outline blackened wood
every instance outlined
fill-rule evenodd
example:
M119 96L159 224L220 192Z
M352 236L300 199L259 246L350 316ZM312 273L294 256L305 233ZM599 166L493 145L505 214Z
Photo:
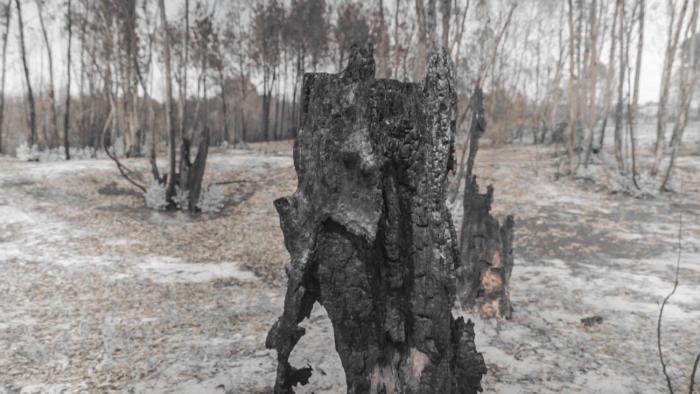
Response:
M513 251L513 233L514 221L512 216L507 216L502 226L490 212L493 199L493 187L489 186L486 193L481 194L474 175L465 187L463 222L460 241L460 265L458 269L459 293L463 306L470 308L474 307L486 318L495 317L509 319L512 314L508 285L514 264Z
M375 80L371 45L352 49L348 67L340 74L305 74L301 97L301 125L294 151L294 163L299 180L295 194L275 201L291 262L288 268L288 282L283 314L268 333L266 346L277 350L278 362L275 393L290 393L294 385L307 382L312 372L310 367L297 369L289 364L289 355L305 331L297 324L310 315L313 304L319 301L326 309L334 329L336 347L346 374L348 393L473 393L480 389L480 379L486 371L483 357L475 349L473 323L451 315L455 299L455 270L458 254L455 232L445 199L447 173L452 165L455 97L447 54L432 56L426 79L421 83L404 83L393 80Z

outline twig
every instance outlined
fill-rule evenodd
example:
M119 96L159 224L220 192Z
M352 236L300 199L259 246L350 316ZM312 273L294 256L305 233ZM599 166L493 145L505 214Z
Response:
M668 301L674 294L678 286L678 282L682 247L682 233L683 217L681 211L679 218L678 245L678 256L676 265L674 285L672 290L666 297L662 303L657 324L657 343L660 362L662 366L662 370L666 380L669 391L672 394L674 393L671 381L667 371L666 364L663 357L661 343L661 329L663 312L666 304Z
M691 373L690 380L689 390L689 394L693 394L695 377L700 361L700 354L698 354L695 360L693 368Z

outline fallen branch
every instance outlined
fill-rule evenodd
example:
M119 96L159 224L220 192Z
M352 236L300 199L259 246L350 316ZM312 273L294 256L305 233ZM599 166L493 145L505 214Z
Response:
M119 160L109 149L106 143L104 136L109 125L112 120L114 111L112 107L106 121L101 134L100 138L104 149L109 158L113 160L116 164L119 171L124 178L130 183L145 193L146 191L146 187L137 182L130 177L129 174L135 174L135 172L124 165Z

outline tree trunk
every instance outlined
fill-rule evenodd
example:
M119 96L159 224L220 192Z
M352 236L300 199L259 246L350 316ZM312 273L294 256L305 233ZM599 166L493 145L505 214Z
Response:
M295 162L299 183L296 194L275 200L291 261L284 312L268 334L266 346L277 350L278 364L275 393L289 393L297 383L306 384L311 374L311 368L296 369L289 364L290 353L305 331L297 325L309 314L316 301L325 307L334 328L336 347L346 373L347 391L353 393L476 393L485 370L484 358L475 350L473 323L453 318L451 311L455 298L456 235L445 201L447 173L452 166L455 99L447 54L431 58L426 79L421 84L375 79L372 50L370 45L352 50L348 67L340 74L306 74L302 90L301 131L295 145Z
M620 57L619 62L619 72L617 105L616 106L614 132L614 153L619 171L625 172L625 165L623 151L623 123L623 112L624 90L624 85L626 66L624 38L624 23L625 19L624 0L617 0L618 13L619 19L619 53Z
M19 31L19 42L23 67L27 89L27 96L29 104L29 119L30 133L28 141L28 144L30 148L36 143L36 109L27 60L25 44L24 27L21 9L21 0L15 0L18 15Z
M51 109L51 124L53 129L50 134L51 138L47 143L50 147L54 147L59 140L58 119L58 112L56 102L54 78L53 53L46 28L43 15L43 6L42 1L37 0L38 15L42 34L48 58L49 76L49 92L48 92Z
M660 94L657 113L657 136L655 144L655 155L651 170L651 175L656 175L665 149L666 120L668 99L670 94L670 88L677 48L681 30L684 23L685 17L690 0L683 0L682 6L676 22L675 13L675 3L669 3L670 7L669 11L671 14L667 32L668 36L663 67Z
M697 55L696 51L697 47L696 36L697 29L698 9L700 6L700 0L694 0L692 12L689 21L684 42L688 42L690 44L688 64L681 64L681 69L679 79L679 83L680 101L677 118L675 123L671 141L671 154L669 163L664 173L660 187L660 191L666 191L679 152L682 139L684 132L689 120L689 114L695 86L697 82Z
M614 77L614 60L617 34L616 31L616 26L618 18L618 7L614 5L613 24L611 30L611 44L608 61L608 66L606 78L607 82L605 89L605 100L603 112L603 120L598 144L598 148L601 153L603 149L605 134L608 120L612 104L613 84L615 80Z
M225 79L223 71L223 66L219 70L220 84L222 105L223 119L224 135L224 139L227 143L234 144L235 142L235 137L233 138L229 135L228 118L228 114L226 97L225 86Z
M428 57L435 51L436 45L436 39L435 35L436 25L436 0L427 0L427 8L422 0L415 0L416 17L418 28L418 39L415 58L414 78L415 82L421 80L425 74L427 61Z
M639 33L637 45L637 49L635 71L632 102L628 112L630 132L631 144L632 174L633 183L638 190L639 188L637 181L636 145L637 145L635 130L638 118L638 110L639 92L643 50L644 42L645 3L645 0L638 0L639 10L638 23L639 21L638 29Z
M180 98L178 108L180 124L179 131L180 129L180 136L183 137L187 135L186 131L187 127L186 119L187 103L187 84L188 66L187 68L189 45L189 0L185 0L185 28L184 43L183 45L184 49L183 64L181 65L182 69L183 80L181 85Z
M68 0L67 5L67 25L68 35L67 58L67 67L66 76L67 80L66 97L63 129L63 137L65 156L66 160L70 160L69 132L70 118L70 101L71 79L71 55L72 33L72 15L71 0Z
M576 166L575 144L576 140L576 131L578 123L578 113L577 108L580 98L578 94L579 89L574 87L578 82L576 75L576 55L578 46L575 33L573 13L573 5L572 0L568 0L568 6L569 42L569 56L570 70L568 88L569 98L568 96L569 118L569 134L566 145L569 162L569 172L572 174Z
M172 95L172 83L171 54L170 39L167 33L167 20L164 0L159 0L160 16L161 17L164 41L165 68L166 102L166 127L168 131L169 139L169 159L170 163L167 181L166 196L167 201L171 202L175 192L176 155L175 140L175 116Z
M4 22L5 26L5 30L2 37L3 42L2 43L3 47L2 52L2 69L0 99L0 154L3 154L3 140L4 116L5 98L6 76L7 45L9 40L9 35L11 18L12 0L9 0L5 6L5 18Z

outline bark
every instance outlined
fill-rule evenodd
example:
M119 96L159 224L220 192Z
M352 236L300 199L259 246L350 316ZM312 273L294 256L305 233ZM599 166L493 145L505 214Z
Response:
M27 97L29 105L29 119L30 133L28 143L30 147L36 143L36 107L31 82L25 46L24 26L21 9L21 0L15 0L18 15L19 31L19 43L23 67L26 85L27 85Z
M311 368L295 369L287 359L305 330L297 325L309 314L314 303L319 301L326 309L334 329L335 345L346 373L348 393L475 393L479 388L485 365L474 344L473 323L453 318L451 311L455 298L456 236L445 200L447 172L452 167L455 99L447 54L431 58L426 79L421 83L404 83L393 80L376 80L371 45L354 48L347 68L341 74L306 74L301 95L301 128L295 146L294 158L299 182L295 195L275 200L291 261L284 312L268 334L266 346L277 350L278 364L275 393L289 393L297 383L306 384L311 374Z
M4 119L5 96L7 55L7 46L9 38L10 24L11 20L12 0L9 0L5 6L5 21L4 19L5 30L2 37L2 43L3 47L2 52L2 69L0 99L0 154L2 154L4 146L2 141L3 137Z
M72 15L71 0L68 0L67 5L67 25L68 35L67 58L67 67L66 74L67 82L66 95L63 131L64 152L66 160L70 160L69 132L70 118L70 109L71 71L71 55L72 33Z

